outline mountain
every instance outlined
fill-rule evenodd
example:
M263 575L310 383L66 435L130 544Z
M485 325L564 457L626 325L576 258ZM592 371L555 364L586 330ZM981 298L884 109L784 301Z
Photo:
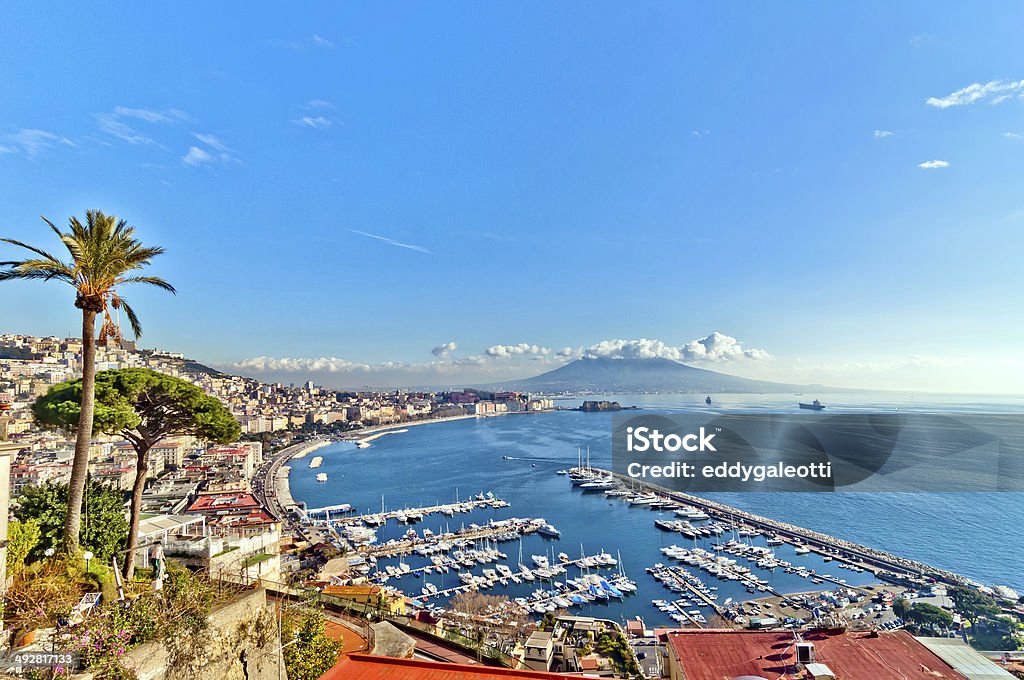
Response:
M673 360L661 358L637 359L582 358L535 377L501 384L500 389L536 392L557 393L563 392L620 393L654 392L667 393L780 393L799 391L811 386L794 385L748 379L693 367Z

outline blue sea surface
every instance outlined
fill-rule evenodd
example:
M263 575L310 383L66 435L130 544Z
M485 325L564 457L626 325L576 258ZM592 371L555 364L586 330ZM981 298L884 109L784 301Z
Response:
M561 531L560 541L530 535L522 541L523 562L532 567L530 555L563 551L573 557L603 550L620 557L626 573L638 583L639 592L621 602L588 605L577 612L620 620L641 614L649 625L670 624L667 616L651 606L651 599L674 599L644 570L656 563L675 564L658 549L669 544L692 547L692 540L656 529L653 520L673 515L627 504L598 493L583 494L555 471L577 464L578 446L589 450L593 466L610 466L611 414L563 411L540 414L518 414L424 425L376 439L370 448L360 449L349 443L334 444L316 452L325 459L320 469L309 469L304 459L294 460L290 477L293 496L311 508L349 502L363 512L378 512L382 503L389 509L435 505L489 491L511 503L510 508L481 510L448 518L436 514L411 527L436 531L508 517L544 517ZM1024 494L948 493L749 493L707 494L726 504L948 569L987 584L1006 584L1024 593L1024 574L1019 557L1024 551ZM819 395L832 412L894 409L945 412L1024 413L1024 400L1008 398L877 396L859 395ZM714 395L715 410L784 411L795 407L792 395ZM870 583L872 576L841 569L815 555L797 556L789 545L776 548L778 557L857 584ZM702 396L619 396L609 398L650 409L683 410L706 408ZM781 592L796 592L823 588L779 569L759 573ZM707 583L718 588L719 600L754 598L742 586L700 573ZM514 572L518 567L520 542L499 544ZM513 596L528 595L538 584L525 583L489 591ZM423 579L409 576L389 582L417 596ZM398 536L410 527L392 522L378 531L379 541ZM453 572L425 578L443 589L459 584ZM413 567L426 564L426 559L415 556L404 558ZM317 472L328 472L328 482L315 482ZM708 548L711 539L697 544Z

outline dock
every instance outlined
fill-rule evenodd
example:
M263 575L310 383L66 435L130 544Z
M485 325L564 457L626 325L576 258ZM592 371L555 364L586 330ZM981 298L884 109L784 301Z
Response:
M687 589L689 591L707 606L711 607L719 616L724 616L725 609L721 606L712 598L691 582L692 579L698 578L682 567L670 566L664 566L659 569L650 569L652 575L657 574L666 574L672 578L672 582ZM663 579L656 579L660 581Z
M654 493L683 505L697 508L716 520L733 522L773 536L793 545L804 545L816 552L859 567L871 572L878 578L895 582L905 580L916 583L924 583L929 576L946 585L965 585L964 577L931 566L780 521L773 520L702 498L635 479L620 473L595 468L594 471L612 476L624 485L645 492Z
M336 526L343 526L349 524L355 524L380 525L392 519L415 517L423 518L433 514L444 514L451 517L456 513L465 513L477 508L491 508L495 509L509 507L509 502L495 497L486 498L417 508L407 508L360 515L349 515L341 517L318 519L318 515L329 515L330 511L339 510L348 506L350 512L352 507L348 504L341 504L306 510L305 514L309 519L309 523L314 524L329 523Z
M382 544L359 545L355 549L361 556L381 559L412 554L418 549L433 547L442 542L469 542L486 539L499 539L504 535L512 535L516 538L536 531L543 523L533 519L512 519L477 527L464 527L452 532L447 532L433 535L428 538L418 537L411 537Z

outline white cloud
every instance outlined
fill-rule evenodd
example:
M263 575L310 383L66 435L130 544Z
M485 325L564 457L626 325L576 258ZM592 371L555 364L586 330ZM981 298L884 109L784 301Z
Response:
M485 354L490 357L503 359L518 356L530 355L537 356L545 356L550 354L552 350L549 348L523 342L513 345L494 345L489 347L485 350Z
M301 118L293 120L292 122L297 125L317 129L324 129L329 128L332 124L331 120L323 116L302 116Z
M1020 140L1024 140L1024 133L1012 132L1003 132L1003 136L1009 139Z
M924 169L940 169L947 168L951 165L948 161L935 159L937 160L932 160L926 161L919 163L917 167Z
M458 349L458 345L454 342L447 342L435 347L431 351L432 355L436 357L447 357L452 352Z
M567 346L557 352L555 356L560 359L568 360L572 360L580 357L583 353L582 347L578 348Z
M593 345L583 352L585 358L637 359L663 358L676 361L709 363L739 360L759 360L771 357L766 351L759 349L744 349L738 339L715 331L706 337L691 341L680 347L671 346L660 340L642 338L635 340L607 340Z
M878 139L882 139L891 137L895 136L895 132L887 130L877 129L873 132L874 138Z
M702 139L702 138L711 134L711 130L704 129L702 130L692 130L691 135L698 139Z
M312 44L318 47L331 48L335 47L335 43L317 34L314 34L311 39Z
M186 165L195 166L201 165L205 163L212 163L215 159L210 153L196 146L191 146L186 154L182 158L182 160Z
M247 359L231 364L231 368L242 371L265 372L316 372L345 373L371 370L369 365L356 363L335 357L305 358L276 358L261 356Z
M0 142L4 142L0 147L0 153L15 153L20 152L30 159L35 159L42 152L57 145L76 146L71 140L66 137L42 130L31 128L21 128L16 132L0 135Z
M703 338L689 342L682 348L683 356L683 361L698 361L717 362L737 360L760 360L770 358L769 354L763 349L744 349L738 339L716 331Z
M305 108L310 109L333 109L336 107L331 102L321 99L315 98L310 100L306 103Z
M999 103L1024 89L1024 79L1016 81L1008 81L996 80L985 83L975 83L954 92L944 97L931 97L926 100L926 104L942 109L958 106L968 105L989 98L994 97L993 103Z
M664 358L679 361L683 357L679 348L670 346L659 340L642 339L628 340L618 339L601 341L586 349L583 355L586 358L639 359Z
M381 241L390 245L423 253L429 254L432 252L423 246L401 242L391 238L363 231L353 229L349 229L350 232Z

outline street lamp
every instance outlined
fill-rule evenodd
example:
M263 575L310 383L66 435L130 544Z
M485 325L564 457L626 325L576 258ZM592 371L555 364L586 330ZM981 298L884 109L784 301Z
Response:
M90 565L91 560L94 556L91 551L87 551L83 553L83 557L86 563L86 569L88 573Z

